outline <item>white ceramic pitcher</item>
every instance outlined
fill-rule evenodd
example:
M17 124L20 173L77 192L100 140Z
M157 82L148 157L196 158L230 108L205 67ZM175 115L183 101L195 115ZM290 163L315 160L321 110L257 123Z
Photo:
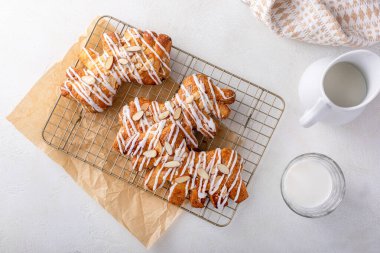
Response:
M317 61L310 65L305 71L300 80L299 89L300 102L307 108L306 111L300 120L300 124L305 127L310 127L318 121L333 125L341 125L349 122L356 118L365 108L367 104L371 102L378 94L380 91L380 57L376 54L367 50L356 50L343 54L336 58L324 58ZM325 92L323 83L325 75L330 68L340 62L347 62L356 66L362 73L366 81L367 87L367 95L361 103L352 107L341 107L333 103L327 96Z

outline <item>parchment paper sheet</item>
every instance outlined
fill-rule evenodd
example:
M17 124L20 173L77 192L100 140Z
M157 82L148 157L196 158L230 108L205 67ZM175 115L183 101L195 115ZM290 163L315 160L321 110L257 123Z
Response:
M95 23L95 20L88 29L86 35L80 37L76 43L71 47L63 59L51 67L32 88L24 98L7 118L19 131L39 148L43 150L49 157L62 166L65 171L93 198L101 205L117 220L131 232L144 246L149 248L168 228L173 222L177 216L181 213L180 209L164 201L159 199L147 192L138 189L70 156L47 145L43 140L41 134L43 127L54 104L57 98L57 85L65 79L65 69L76 61L78 54Z

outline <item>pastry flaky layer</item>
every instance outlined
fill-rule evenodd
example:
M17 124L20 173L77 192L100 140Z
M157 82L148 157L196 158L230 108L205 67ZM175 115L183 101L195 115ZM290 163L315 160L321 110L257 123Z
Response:
M137 132L122 143L125 149L127 155L131 156L132 160L132 170L147 170L145 174L144 186L153 191L162 187L167 183L171 184L168 197L169 202L180 206L188 196L192 207L203 208L208 195L215 208L222 208L228 204L228 199L231 199L237 203L241 202L248 198L246 186L242 179L241 174L243 164L243 160L234 150L217 148L216 150L198 152L189 150L186 141L186 134L179 125L174 123L170 119L166 119L152 125L143 133Z
M190 148L194 148L198 147L197 140L193 134L192 129L196 130L206 137L212 138L216 135L217 126L214 120L211 116L221 119L227 118L231 111L228 105L235 101L235 92L230 89L223 89L215 86L210 78L203 74L195 74L185 78L178 91L171 100L162 103L142 98L136 98L127 105L125 105L119 115L119 119L121 126L114 144L114 148L124 154L127 153L124 142L137 132L144 133L152 125L163 120L168 120L174 124L178 125L179 129L184 133L187 144Z
M127 28L123 36L112 32L103 34L101 38L103 51L101 54L91 49L83 48L79 56L79 60L85 66L80 69L69 67L66 72L67 78L60 87L62 96L72 97L82 104L84 108L91 112L102 112L108 107L112 105L113 99L119 87L122 83L135 82L147 85L152 85L161 84L163 80L169 77L170 73L170 54L172 43L171 38L163 33L158 35L154 32L148 31L141 31L134 28Z

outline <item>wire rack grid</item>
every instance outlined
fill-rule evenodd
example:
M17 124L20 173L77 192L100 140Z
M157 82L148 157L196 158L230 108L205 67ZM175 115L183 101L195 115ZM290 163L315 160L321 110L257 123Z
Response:
M173 46L171 52L171 78L161 85L151 86L145 86L134 83L122 85L114 101L114 105L103 113L95 114L86 112L76 101L59 96L47 120L42 132L43 139L50 145L100 170L148 192L143 186L145 171L139 172L129 170L130 160L112 149L112 144L119 128L118 113L124 105L137 96L162 101L168 100L174 95L185 76L195 73L203 73L211 77L216 85L233 89L236 93L236 101L231 107L232 111L228 119L218 123L219 129L217 136L213 139L204 139L200 134L196 134L202 150L209 150L218 147L227 147L235 149L244 159L243 181L248 185L266 149L284 110L285 104L282 98L271 92L182 50ZM238 205L232 201L222 210L214 208L208 199L204 208L193 208L186 200L181 208L217 226L225 226L229 224L236 212ZM103 32L114 32L123 33L130 25L110 16L104 16L99 19L86 42L85 47L101 51L100 37ZM167 200L169 185L150 193L162 199ZM74 65L79 68L81 63L77 61Z

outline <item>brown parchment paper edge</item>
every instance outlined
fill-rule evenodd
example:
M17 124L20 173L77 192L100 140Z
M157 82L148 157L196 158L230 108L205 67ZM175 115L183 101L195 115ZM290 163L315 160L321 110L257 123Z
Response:
M41 135L43 127L54 104L57 98L57 85L64 80L66 68L74 63L87 37L98 19L97 17L88 28L85 35L80 36L78 40L68 51L62 60L54 64L37 82L11 113L7 118L15 127L20 132L35 145L43 151L54 161L60 165L72 178L84 190L103 207L119 222L126 228L147 248L151 247L169 227L182 211L179 208L155 197L149 193L138 189L80 161L66 154L51 147L44 142Z

